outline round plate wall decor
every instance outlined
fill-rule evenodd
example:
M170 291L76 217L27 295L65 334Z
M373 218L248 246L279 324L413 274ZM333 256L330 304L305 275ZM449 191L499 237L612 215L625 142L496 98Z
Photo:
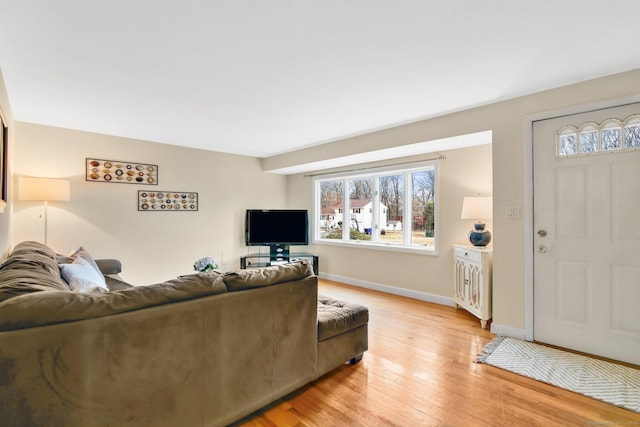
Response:
M86 181L95 182L121 183L147 185L158 185L158 166L150 164L136 163L121 161L96 159L86 158Z
M150 191L138 190L138 211L198 211L198 192L160 191Z

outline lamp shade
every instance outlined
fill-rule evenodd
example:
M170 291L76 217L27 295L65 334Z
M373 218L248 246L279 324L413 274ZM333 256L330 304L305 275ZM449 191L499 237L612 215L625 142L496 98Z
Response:
M492 219L492 197L474 196L464 197L461 215L461 219L473 219L475 220Z
M70 201L70 181L61 179L33 177L19 177L19 192L18 196L19 200L34 201Z
M481 220L492 218L492 197L472 196L474 197L464 197L461 215L462 219L475 219L474 230L471 230L469 234L469 241L475 246L485 246L489 244L491 240L491 233L487 230L485 230L485 225Z

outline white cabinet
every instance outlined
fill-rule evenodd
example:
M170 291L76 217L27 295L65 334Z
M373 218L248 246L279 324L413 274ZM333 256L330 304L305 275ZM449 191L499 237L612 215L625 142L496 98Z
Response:
M488 320L492 318L492 301L491 266L492 250L484 247L454 245L454 301L456 304L456 308L461 307L465 309L480 319L482 328L485 328Z

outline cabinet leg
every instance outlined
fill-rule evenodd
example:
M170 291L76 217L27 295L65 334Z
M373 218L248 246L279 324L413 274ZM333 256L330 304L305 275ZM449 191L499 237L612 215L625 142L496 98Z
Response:
M487 321L485 320L480 320L481 326L482 329L486 329Z

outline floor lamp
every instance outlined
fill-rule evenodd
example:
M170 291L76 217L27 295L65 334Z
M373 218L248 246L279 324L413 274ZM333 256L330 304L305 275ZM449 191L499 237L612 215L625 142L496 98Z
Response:
M30 201L44 201L44 244L47 245L47 207L49 201L70 201L70 181L61 179L33 177L19 177L19 200Z

